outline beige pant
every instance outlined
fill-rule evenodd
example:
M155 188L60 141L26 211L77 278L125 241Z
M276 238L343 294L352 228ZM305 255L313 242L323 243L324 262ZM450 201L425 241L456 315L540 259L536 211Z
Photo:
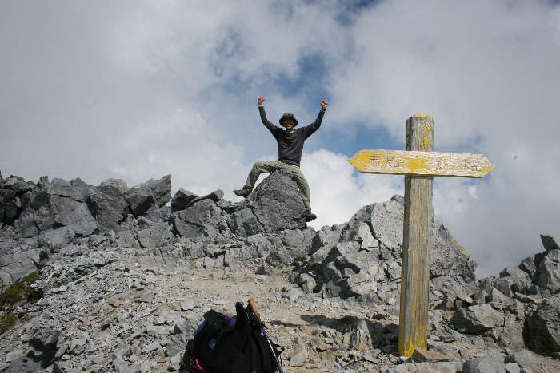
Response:
M288 164L278 161L256 161L254 164L246 180L245 186L252 189L261 173L271 173L279 169L285 169L293 172L297 184L303 195L303 199L305 207L310 212L310 188L303 174L298 166Z

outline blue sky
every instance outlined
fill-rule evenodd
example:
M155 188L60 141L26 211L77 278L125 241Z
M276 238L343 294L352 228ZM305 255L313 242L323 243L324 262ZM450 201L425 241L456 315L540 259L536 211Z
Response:
M237 200L231 191L242 184L254 160L276 158L276 142L259 122L255 99L263 94L269 119L276 121L283 112L294 112L302 124L313 121L324 98L330 103L323 125L305 145L302 168L312 188L312 207L319 217L313 226L345 222L364 204L386 200L402 190L402 176L358 174L346 159L361 148L404 149L406 118L420 111L435 118L435 147L436 151L485 153L497 166L484 180L437 179L434 195L435 211L479 264L480 274L496 272L539 250L539 232L559 235L560 181L557 171L560 130L556 111L560 73L560 6L557 1L394 1L294 0L286 1L208 1L204 2L162 1L59 1L55 8L46 3L11 0L0 2L0 82L0 169L3 175L14 174L35 180L44 175L69 179L79 176L93 185L109 177L123 178L131 185L172 173L174 190L181 187L203 194L220 187L228 199Z

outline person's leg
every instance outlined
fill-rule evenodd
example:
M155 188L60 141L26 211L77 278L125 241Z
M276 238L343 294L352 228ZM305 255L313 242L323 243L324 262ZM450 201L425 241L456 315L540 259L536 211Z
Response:
M308 212L311 212L310 201L310 188L304 176L299 167L295 166L290 167L290 169L293 170L295 176L296 184L297 182L299 188L303 195L303 200L305 207Z
M271 173L278 167L275 167L275 161L258 161L254 163L254 164L248 176L246 181L245 186L252 190L255 184L259 177L263 173Z
M257 180L262 173L271 173L277 168L276 161L258 161L254 163L254 164L248 176L245 184L243 188L238 190L234 190L234 194L241 196L245 196L249 195L253 188Z

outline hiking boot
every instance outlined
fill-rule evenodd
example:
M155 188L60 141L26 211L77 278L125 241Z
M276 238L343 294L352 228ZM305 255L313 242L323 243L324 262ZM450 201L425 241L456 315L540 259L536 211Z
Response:
M245 186L243 188L234 190L234 194L235 194L238 196L246 197L251 193L252 189L252 188Z
M307 211L305 215L306 222L308 222L316 219L318 217L310 211Z

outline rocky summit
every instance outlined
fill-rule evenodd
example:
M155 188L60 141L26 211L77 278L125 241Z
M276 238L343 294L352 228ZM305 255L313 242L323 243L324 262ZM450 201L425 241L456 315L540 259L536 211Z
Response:
M385 202L363 206L347 223L324 227L319 231L306 227L304 202L290 173L275 172L260 183L249 197L238 204L223 199L222 190L201 196L180 188L172 195L170 175L129 188L123 180L109 179L94 187L81 180L41 179L36 183L14 176L0 179L0 372L180 372L186 346L209 308L233 316L235 302L253 298L274 342L282 346L282 367L287 372L560 372L560 249L552 236L540 236L545 251L524 259L517 267L505 268L500 274L479 280L475 279L475 264L441 221L432 221L434 245L430 253L430 303L427 351L417 349L410 358L400 357L397 352L403 211L403 198L397 195Z

